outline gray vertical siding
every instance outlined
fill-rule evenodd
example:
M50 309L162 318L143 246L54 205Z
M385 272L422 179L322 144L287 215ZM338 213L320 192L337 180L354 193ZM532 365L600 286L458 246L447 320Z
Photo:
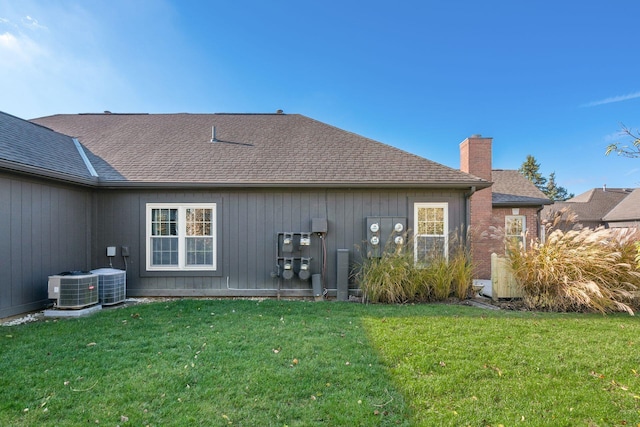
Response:
M366 239L366 217L371 216L391 216L406 217L408 226L413 225L413 202L449 202L449 223L452 230L465 224L465 199L462 191L387 189L382 190L316 189L303 190L249 189L217 191L167 191L89 190L0 175L0 217L8 219L0 223L0 317L40 308L47 302L47 276L69 270L86 270L108 266L127 270L128 296L172 295L177 296L237 296L311 295L311 281L274 279L270 273L276 271L276 251L279 232L311 232L311 218L327 219L325 287L335 290L337 270L336 259L338 249L348 249L352 264L360 258L359 248ZM198 273L169 273L147 272L145 266L145 204L162 202L217 202L217 232L218 268L216 272ZM312 273L320 273L322 268L321 239L315 235L305 255L312 256ZM110 260L106 255L106 246L115 246L117 255ZM121 246L129 246L130 256L125 260L121 255Z
M49 275L71 270L88 270L91 266L90 253L91 231L91 191L82 189L0 175L0 258L0 318L43 307L48 302L47 293L47 279Z
M377 190L321 189L296 190L256 189L219 191L147 191L99 190L94 201L93 246L91 268L109 266L109 260L106 256L106 246L117 246L117 255L112 261L113 268L125 268L120 250L121 246L129 246L131 255L127 260L127 287L129 296L175 295L180 296L198 295L203 296L229 295L260 296L275 295L279 287L282 295L311 295L311 283L294 280L286 281L271 277L271 272L276 270L277 232L298 232L311 231L311 218L326 218L328 222L328 233L326 237L327 255L325 284L328 289L336 289L336 258L338 249L349 249L352 262L359 258L358 245L362 246L366 236L366 216L395 216L406 217L409 228L413 223L413 202L448 202L450 231L465 223L465 202L463 191L450 190L392 189ZM218 270L212 273L198 274L145 272L145 203L216 202L218 226ZM313 236L309 254L313 256L312 273L319 273L321 268L320 238Z

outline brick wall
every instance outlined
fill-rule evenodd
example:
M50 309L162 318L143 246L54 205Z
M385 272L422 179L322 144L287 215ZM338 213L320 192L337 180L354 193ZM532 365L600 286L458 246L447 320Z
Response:
M532 239L534 240L538 237L539 231L538 216L537 212L538 208L534 207L525 208L519 207L517 215L522 215L526 217L526 227L525 244L528 249ZM494 208L492 222L494 227L499 227L504 230L505 224L505 216L515 215L512 208L508 208ZM495 252L499 255L504 255L504 245L500 244L500 245Z

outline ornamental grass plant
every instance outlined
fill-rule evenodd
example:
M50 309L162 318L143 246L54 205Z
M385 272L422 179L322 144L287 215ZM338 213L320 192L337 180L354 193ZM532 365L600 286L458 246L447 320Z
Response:
M413 255L402 249L391 253L385 251L380 257L373 256L369 257L364 257L356 272L356 279L368 302L402 303L413 300L419 297L429 299L429 294L424 292L422 279L413 265Z
M453 289L455 296L460 299L465 299L472 294L473 272L473 265L471 261L471 254L469 246L465 244L461 238L459 232L454 236L453 245L453 251L449 263L449 267L451 272Z
M470 294L472 282L472 267L469 249L458 233L453 233L450 239L448 258L437 248L432 249L424 261L417 262L414 253L414 243L410 234L403 236L403 243L397 245L392 241L378 254L362 254L362 260L356 267L354 276L368 303L397 303L442 301L452 296L465 300Z
M573 311L607 313L621 311L631 314L639 307L640 273L637 262L640 233L637 229L578 228L567 231L554 228L558 223L554 221L549 228L549 232L544 243L538 240L532 241L526 250L514 242L506 241L507 253L512 271L518 283L524 291L524 303L529 309L564 312Z

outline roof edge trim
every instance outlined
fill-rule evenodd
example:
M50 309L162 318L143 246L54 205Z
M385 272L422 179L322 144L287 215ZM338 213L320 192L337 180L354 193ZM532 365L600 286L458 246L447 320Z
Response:
M91 176L96 178L99 177L99 176L95 169L88 158L82 146L78 140L77 138L72 138L72 139L77 150L81 157Z
M554 204L554 202L550 200L542 199L537 200L539 201L518 201L496 202L492 202L492 206L501 207L535 206L550 205Z
M378 188L430 188L453 189L468 189L475 186L478 189L490 187L491 183L487 182L457 182L435 183L413 182L402 183L360 182L319 182L307 183L285 182L247 182L243 183L227 182L202 182L198 183L190 182L144 182L122 181L109 181L101 180L97 183L99 188L213 188L297 188L301 189L308 188L312 189L323 188L338 188L342 189L355 188L369 188L373 189Z
M95 186L99 183L97 178L92 179L88 179L64 173L29 165L8 161L0 158L0 172L6 171L18 173L30 176L34 178L45 178L52 179L56 181L69 183L86 186Z

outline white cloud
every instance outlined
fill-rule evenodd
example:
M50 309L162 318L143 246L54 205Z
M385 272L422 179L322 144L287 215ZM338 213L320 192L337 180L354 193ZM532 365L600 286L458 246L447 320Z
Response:
M3 65L7 67L19 67L25 64L31 63L38 57L44 55L44 49L31 39L20 34L16 35L10 32L5 32L0 35L0 55L3 59Z
M27 15L26 17L22 19L22 22L25 27L36 30L45 30L49 29L46 26L39 24L38 20L31 17L31 16Z
M157 98L164 99L164 95L152 81L159 62L173 50L162 51L164 55L148 52L147 46L152 46L155 40L166 44L175 33L173 23L174 16L170 4L159 0L144 1L148 7L142 7L143 1L115 0L107 2L55 2L23 0L19 2L0 0L0 110L26 119L50 114L104 111L149 111L149 99ZM146 22L140 32L140 21Z
M626 135L622 130L608 134L603 137L603 140L608 143L616 142L618 141Z
M629 94L611 97L602 100L590 102L582 105L582 107L590 107L619 102L633 99L640 98L640 91Z
M93 103L106 104L112 93L128 92L132 90L119 75L109 57L100 53L101 47L93 36L99 31L84 10L78 7L71 10L53 7L39 10L28 15L24 12L12 17L6 16L0 24L0 55L2 65L0 69L0 91L3 95L0 101L0 110L25 118L30 118L55 112L73 112L89 110L85 105ZM79 39L78 34L87 35Z
M12 34L8 32L1 34L0 35L0 47L11 50L16 50L17 48L17 41L16 37Z

